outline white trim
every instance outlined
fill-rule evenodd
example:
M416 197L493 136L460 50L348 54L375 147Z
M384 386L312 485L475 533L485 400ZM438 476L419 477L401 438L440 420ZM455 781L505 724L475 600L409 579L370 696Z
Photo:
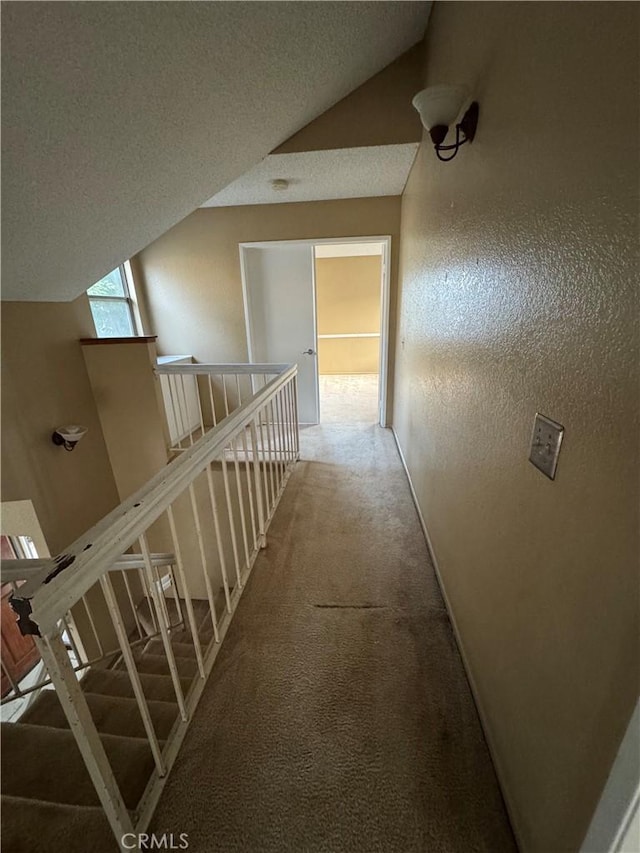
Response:
M314 360L315 362L315 389L317 420L318 425L321 421L320 394L319 365L318 356L317 352L318 346L317 297L316 269L315 258L315 245L310 245L311 261L312 295L313 301L313 336L315 352Z
M640 801L640 701L638 701L633 712L585 838L580 849L582 853L617 853L622 850L638 850L640 842L639 813ZM628 845L632 838L632 833L636 835L636 846L632 847Z
M122 265L129 297L130 306L133 318L135 336L145 336L146 332L143 321L140 309L138 296L135 283L135 280L131 266L130 260L126 260Z
M390 314L390 270L391 236L384 238L383 245L381 280L381 309L380 332L379 365L379 424L383 427L389 426L391 422L391 414L388 410L389 362Z
M317 340L326 339L340 339L363 338L380 338L381 336L380 332L375 333L356 333L334 334L317 334Z
M245 242L240 243L239 246L243 248L257 248L284 247L292 245L332 245L356 243L356 244L367 243L384 243L390 241L390 235L368 235L370 236L350 237L318 238L311 238L267 241Z
M254 332L253 328L251 314L249 307L249 296L247 286L247 279L244 248L257 248L258 244L255 245L239 243L239 251L241 278L243 301L248 360L251 364L254 360L253 347Z
M434 549L401 446L395 427L391 425L391 430L394 437L399 456L405 472L414 504L434 568L436 576L452 627L458 648L472 693L485 738L492 760L502 795L516 841L519 848L525 851L524 837L519 827L515 805L511 800L506 783L506 775L497 751L487 716L484 710L453 610L448 597Z

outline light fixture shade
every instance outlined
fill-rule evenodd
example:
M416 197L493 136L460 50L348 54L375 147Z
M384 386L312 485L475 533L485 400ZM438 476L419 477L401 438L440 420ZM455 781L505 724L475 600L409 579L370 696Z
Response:
M465 105L469 100L469 93L463 86L451 85L435 85L421 91L412 99L412 104L419 114L424 128L428 131L437 126L449 127L453 124Z
M85 435L88 430L87 427L80 425L66 425L58 427L55 431L60 434L65 441L76 443Z

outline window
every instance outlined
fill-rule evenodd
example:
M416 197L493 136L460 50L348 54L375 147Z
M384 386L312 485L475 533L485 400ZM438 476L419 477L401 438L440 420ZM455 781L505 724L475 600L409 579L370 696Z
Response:
M125 266L121 265L87 290L96 332L98 337L135 337L137 333L133 304Z

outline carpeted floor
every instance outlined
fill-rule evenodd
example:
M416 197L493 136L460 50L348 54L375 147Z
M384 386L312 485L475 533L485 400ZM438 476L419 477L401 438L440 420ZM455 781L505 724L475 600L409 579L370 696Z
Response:
M322 424L335 423L377 423L379 419L378 410L378 389L379 379L378 374L321 374L319 378L320 412L320 420Z
M302 459L287 488L271 528L268 549L259 557L151 826L153 832L189 833L189 853L214 851L404 853L427 851L434 853L511 853L516 849L484 738L391 433L372 425L324 425L302 431Z

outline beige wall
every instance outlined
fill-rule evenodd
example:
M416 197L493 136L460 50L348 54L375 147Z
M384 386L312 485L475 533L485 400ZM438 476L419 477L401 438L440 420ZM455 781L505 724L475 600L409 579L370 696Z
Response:
M315 264L317 324L318 335L333 334L380 333L381 275L381 256L357 256L351 257L317 258ZM319 374L340 374L377 373L379 368L379 338L318 339Z
M400 197L384 197L303 203L199 209L137 256L139 294L144 301L151 325L150 333L158 335L159 354L192 354L200 362L247 361L247 352L238 243L259 241L390 235L392 239L390 271L391 290L390 309L391 335L389 351L393 352L393 330L395 326L395 299L400 219Z
M95 333L87 300L84 296L71 303L2 303L2 500L31 499L52 554L62 550L117 505L118 497L93 396L78 339ZM79 423L88 427L88 432L72 453L52 444L51 434L56 426L68 423Z
M425 83L468 81L481 104L477 138L450 163L438 163L430 145L423 144L403 195L395 424L433 544L523 850L544 853L578 850L638 695L638 44L639 6L627 3L436 3L433 10L426 49ZM550 482L527 461L533 418L539 410L567 428L556 481Z
M380 349L379 338L341 338L339 339L319 339L318 344L318 370L320 375L335 374L342 375L365 374L377 374L379 370L379 357Z
M421 127L419 118L411 103L413 96L421 87L421 72L423 45L419 43L296 133L274 150L274 154L380 145L389 145L420 141Z
M156 357L155 343L133 337L129 341L117 343L107 340L83 345L82 350L98 411L113 473L121 500L124 500L140 488L167 464L169 440L159 379L154 372Z

